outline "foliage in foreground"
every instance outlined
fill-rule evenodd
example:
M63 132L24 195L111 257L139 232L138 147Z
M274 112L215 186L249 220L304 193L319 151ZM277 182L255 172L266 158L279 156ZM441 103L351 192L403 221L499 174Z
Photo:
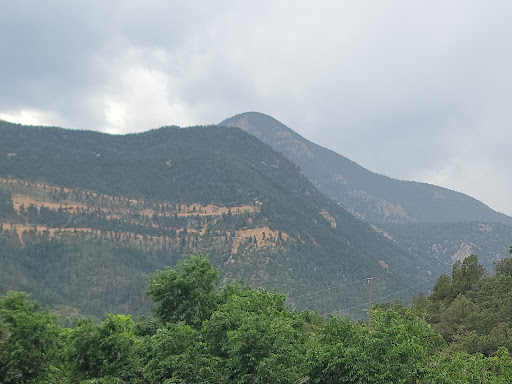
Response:
M445 340L450 343L451 350L462 351L473 354L480 353L489 357L494 356L500 347L505 347L512 351L512 258L508 258L495 263L495 275L488 275L479 263L477 256L473 255L463 261L454 264L451 276L444 274L439 278L427 302L427 319L435 331L442 335Z
M99 324L89 320L78 321L72 329L59 326L55 315L42 308L25 293L9 292L0 299L0 382L5 383L240 383L423 383L506 383L512 375L512 360L506 348L500 346L495 353L488 356L452 350L447 342L424 320L421 309L435 304L440 298L439 286L447 286L441 278L433 297L428 302L417 300L411 309L398 305L373 307L371 332L365 322L353 323L346 317L333 317L325 321L313 312L296 312L285 307L285 297L275 292L252 288L240 283L234 283L221 287L217 286L218 276L206 257L192 256L173 269L168 268L155 274L148 287L148 293L155 302L155 319L141 318L136 320L124 315L109 315ZM454 274L457 286L468 289L462 282L474 282L480 279L478 269Z

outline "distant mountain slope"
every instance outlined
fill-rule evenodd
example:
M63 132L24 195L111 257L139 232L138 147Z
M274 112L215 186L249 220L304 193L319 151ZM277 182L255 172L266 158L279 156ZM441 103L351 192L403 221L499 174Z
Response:
M304 173L323 193L336 199L365 218L375 223L442 222L481 221L512 224L512 218L492 210L482 202L461 193L424 183L397 180L367 170L345 157L311 142L301 136L270 116L254 112L250 112L234 116L220 123L221 126L235 126L251 133L287 156L299 165Z
M196 252L209 253L225 279L243 279L251 284L273 288L289 293L291 303L299 308L310 308L325 312L347 308L362 309L367 300L366 276L378 276L372 286L374 298L402 293L391 298L408 298L426 287L437 267L427 267L421 259L399 247L369 224L359 220L317 190L290 160L253 136L236 128L211 126L186 128L168 127L139 134L116 136L95 132L24 126L0 122L0 220L1 290L22 289L32 291L37 298L47 303L76 306L87 313L101 315L104 311L146 313L149 307L140 291L148 274L165 265L173 265L185 254Z
M238 127L252 134L281 152L296 163L317 188L326 195L334 198L355 215L371 222L388 233L399 244L415 254L423 256L426 265L433 269L448 272L453 261L466 257L473 253L479 255L482 263L489 271L493 271L493 262L507 256L512 234L512 218L494 211L484 204L466 195L443 188L423 183L396 180L367 170L350 160L328 149L319 146L305 139L281 123L269 116L253 112L237 115L224 121L220 125Z

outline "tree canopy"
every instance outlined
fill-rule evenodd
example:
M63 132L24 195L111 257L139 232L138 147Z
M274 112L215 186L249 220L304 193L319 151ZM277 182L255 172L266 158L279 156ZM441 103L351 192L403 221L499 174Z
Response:
M502 273L491 276L481 273L475 257L454 267L452 276L442 275L430 298L418 297L408 309L399 302L375 305L371 311L372 325L370 330L366 322L353 322L347 317L332 317L325 319L310 311L298 312L286 307L284 295L238 282L218 286L218 275L206 256L199 255L186 258L175 268L168 268L153 274L147 291L155 301L155 319L109 314L100 322L89 319L78 320L71 329L60 326L55 315L24 293L10 292L0 299L0 382L5 383L161 383L323 383L391 383L448 384L472 383L507 384L512 374L512 359L508 352L512 333L509 328L512 276Z

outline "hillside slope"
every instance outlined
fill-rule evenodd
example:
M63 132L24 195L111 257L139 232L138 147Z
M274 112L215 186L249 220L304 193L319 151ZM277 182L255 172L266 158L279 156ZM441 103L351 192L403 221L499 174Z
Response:
M76 306L83 311L101 316L105 311L120 312L149 313L147 299L140 293L148 274L165 265L174 265L184 255L196 252L208 253L226 280L243 279L253 285L279 289L289 294L290 305L327 312L352 307L358 312L367 301L366 276L378 276L372 286L374 298L402 293L391 298L407 298L425 288L437 272L437 266L426 267L421 259L402 249L370 225L355 218L336 203L323 195L301 174L297 166L278 152L240 129L224 127L163 128L135 135L115 136L94 132L23 126L0 122L0 209L3 270L0 277L2 291L20 289L31 291L41 301L54 305Z
M446 264L447 271L453 261L474 253L480 255L482 263L492 271L492 262L507 257L512 230L512 218L494 211L480 201L463 194L430 184L398 180L371 172L339 154L308 141L281 123L269 116L253 112L238 115L223 121L220 125L238 127L252 134L282 153L295 162L320 191L338 201L355 215L370 221L390 234L399 244L429 260L440 260Z
M512 218L492 210L481 202L467 195L444 188L424 183L398 180L372 172L343 156L309 141L270 116L254 112L250 112L234 116L223 121L218 125L238 127L252 134L284 154L300 166L305 175L325 194L336 199L374 223L441 222L484 221L512 224Z

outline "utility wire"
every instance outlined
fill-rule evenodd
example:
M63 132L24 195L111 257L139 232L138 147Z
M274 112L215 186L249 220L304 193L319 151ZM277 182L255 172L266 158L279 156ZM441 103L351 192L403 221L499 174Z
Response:
M360 304L350 307L331 312L328 314L335 314L357 308L367 305L370 305L381 301L385 299L410 289L424 284L428 282L433 280L438 279L438 277L434 277L430 279L429 279L417 284L408 287L387 295L378 298L373 301L371 301ZM492 257L488 257L474 262L466 265L466 267L468 267L477 264L482 261L484 260L488 260Z
M369 305L374 304L383 300L390 297L413 288L424 284L430 281L437 279L437 277L436 277L429 279L417 284L408 287L400 290L388 295L384 296L378 298L373 301L366 302L358 305L342 309L332 312L328 313L331 314L335 314L353 309L367 305Z
M296 299L328 291L334 289L343 287L355 284L362 282L366 282L368 278L366 277L364 278L347 283L336 285L331 286L323 289L303 294L297 296L289 297L289 299ZM414 261L396 268L390 271L370 277L369 278L373 279L381 277L408 267L419 262L422 262L434 257L439 259L437 255L432 255L424 258L418 261Z

